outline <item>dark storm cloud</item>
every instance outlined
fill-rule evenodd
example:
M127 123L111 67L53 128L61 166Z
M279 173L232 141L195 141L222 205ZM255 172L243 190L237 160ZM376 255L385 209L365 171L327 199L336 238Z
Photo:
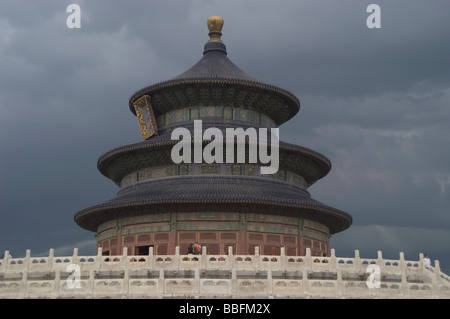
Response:
M348 211L354 218L354 225L346 232L333 236L331 243L339 254L352 254L355 248L373 257L378 249L395 258L401 250L414 260L424 249L450 266L450 253L446 244L450 237L449 197L450 187L449 161L450 81L449 1L250 1L2 1L0 13L0 158L2 182L0 188L0 250L9 249L13 255L23 255L27 247L36 253L45 253L51 247L61 254L69 254L77 245L82 253L94 253L95 239L91 233L78 228L73 221L73 214L82 208L114 197L118 188L96 170L96 160L101 154L114 147L141 140L135 117L128 110L128 98L140 88L179 75L200 59L207 37L206 20L210 15L221 15L225 21L222 38L227 46L229 58L249 74L292 91L302 101L299 114L281 127L281 138L319 151L331 159L333 166L330 174L310 188L311 195L320 201ZM382 11L382 29L371 30L366 27L366 8L369 3L378 3ZM66 6L71 3L79 4L82 11L82 28L77 30L66 28Z

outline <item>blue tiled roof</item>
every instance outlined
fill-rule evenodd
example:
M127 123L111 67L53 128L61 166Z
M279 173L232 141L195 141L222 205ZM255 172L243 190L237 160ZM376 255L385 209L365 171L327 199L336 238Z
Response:
M345 212L321 203L311 198L309 193L301 188L275 180L267 180L249 177L219 176L179 176L177 177L153 180L136 184L123 189L119 192L115 198L100 204L89 207L81 211L74 218L80 226L95 231L98 225L110 218L112 212L116 213L115 218L119 218L121 210L126 211L128 215L133 212L133 208L140 207L151 213L151 207L163 204L180 204L185 207L194 204L198 205L207 204L218 204L224 207L228 204L241 204L244 210L245 204L262 205L269 207L279 207L287 209L305 209L309 219L319 220L327 225L332 233L341 231L351 225L351 216Z

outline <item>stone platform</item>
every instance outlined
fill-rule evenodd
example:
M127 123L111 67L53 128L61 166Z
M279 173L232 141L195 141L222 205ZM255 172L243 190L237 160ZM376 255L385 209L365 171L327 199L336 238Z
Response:
M32 257L28 249L24 258L12 258L7 250L0 262L0 298L6 299L29 298L229 298L237 299L242 298L396 298L401 299L422 298L450 298L450 277L440 271L439 261L435 261L435 267L425 265L422 253L417 261L406 261L402 252L397 260L383 259L381 251L376 259L361 258L357 250L353 258L336 257L333 249L330 257L321 257L311 256L311 252L308 248L305 256L286 256L283 248L279 256L260 256L257 248L254 255L233 255L231 246L227 255L208 255L205 248L201 255L180 255L178 246L174 255L155 255L152 248L147 256L128 256L125 248L122 255L112 256L103 256L100 248L96 256L78 256L78 250L74 249L73 256L56 257L52 249L47 257Z

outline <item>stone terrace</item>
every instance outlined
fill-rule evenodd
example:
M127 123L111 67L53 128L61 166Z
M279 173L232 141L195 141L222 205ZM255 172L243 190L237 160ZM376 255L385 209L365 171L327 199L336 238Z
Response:
M233 255L230 248L228 255L207 255L204 248L201 255L180 255L178 246L175 255L154 255L152 248L147 256L128 256L126 248L119 256L103 256L100 248L96 256L79 256L76 247L72 256L56 257L52 248L48 257L32 257L28 249L24 258L12 258L7 250L0 264L0 298L174 298L178 297L189 298L403 298L450 298L450 277L440 271L439 261L435 261L435 266L426 266L420 253L418 261L406 261L402 252L397 260L383 259L381 251L376 259L361 258L357 250L353 258L336 257L333 249L330 257L320 257L312 256L308 248L306 256L286 256L283 248L280 256L268 256L260 255L257 249L255 255Z

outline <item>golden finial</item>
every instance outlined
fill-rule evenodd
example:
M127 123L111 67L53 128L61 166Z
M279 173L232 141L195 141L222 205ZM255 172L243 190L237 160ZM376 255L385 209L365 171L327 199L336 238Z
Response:
M207 23L209 31L210 40L207 42L222 42L221 37L222 33L221 32L224 22L224 21L221 17L217 16L213 16L209 18L208 17Z

